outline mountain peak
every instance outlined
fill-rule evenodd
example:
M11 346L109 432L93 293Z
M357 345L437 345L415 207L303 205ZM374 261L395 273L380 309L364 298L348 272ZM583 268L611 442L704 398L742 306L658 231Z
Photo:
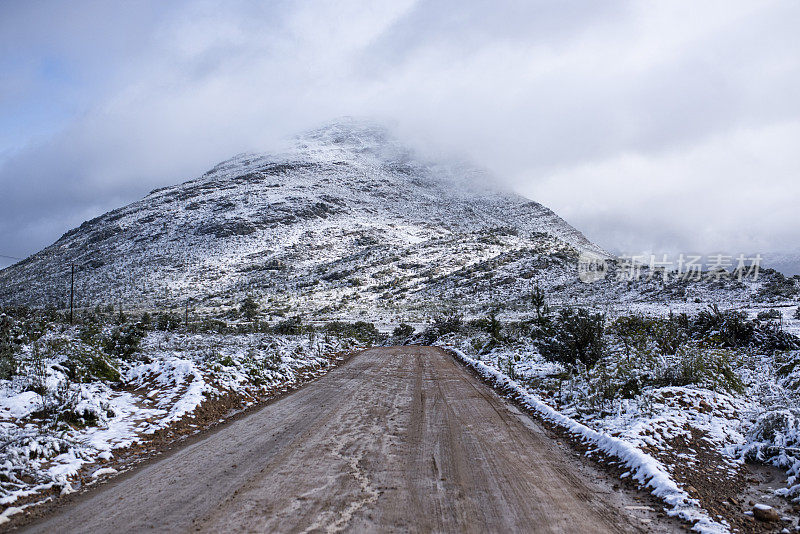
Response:
M340 158L344 154L376 158L389 161L404 161L412 158L412 151L407 147L403 145L387 126L373 120L350 117L343 117L327 123L320 127L305 132L295 138L295 149L298 153L315 157L324 160L332 158Z
M344 146L360 146L388 143L392 136L388 127L374 120L345 116L328 122L319 127L307 131L296 137L300 141L312 141L325 144Z
M57 243L0 273L0 302L57 305L63 297L63 265L75 264L79 271L78 293L83 306L114 298L136 305L170 307L191 298L208 306L231 305L250 291L325 309L358 288L360 306L389 306L393 302L423 307L440 298L439 289L457 301L472 293L460 280L466 276L470 286L484 283L469 276L476 261L513 263L520 272L504 267L495 274L514 284L508 294L525 295L539 275L535 265L558 264L562 278L579 250L600 250L550 210L519 195L489 189L485 171L462 163L446 163L419 159L381 124L345 117L296 137L296 147L283 154L240 154L214 167L200 178L155 191L142 200L103 215L66 233Z

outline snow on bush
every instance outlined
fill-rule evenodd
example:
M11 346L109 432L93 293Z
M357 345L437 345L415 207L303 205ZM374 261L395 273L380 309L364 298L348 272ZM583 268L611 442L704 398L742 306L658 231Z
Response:
M706 533L717 533L728 532L727 526L712 519L687 492L678 487L663 464L631 443L603 432L596 431L555 410L535 395L530 393L521 385L493 367L468 356L459 350L451 348L449 349L462 361L502 390L512 393L516 399L543 418L562 428L582 441L592 445L606 454L619 460L630 470L628 474L671 507L670 514L680 517L694 524L693 530Z
M300 381L302 373L322 373L331 365L330 355L357 345L353 340L311 335L277 336L262 334L221 335L172 333L157 331L146 334L133 352L124 334L108 338L124 357L116 359L95 344L81 340L79 330L50 331L35 340L21 343L14 354L16 368L9 378L0 380L0 504L6 509L0 516L0 524L26 506L10 506L21 500L47 491L70 492L83 467L101 460L111 460L117 450L131 446L157 431L189 417L206 400L217 395L238 394L249 404ZM100 467L94 475L112 474L109 467Z
M748 443L743 449L743 453L747 459L768 462L788 470L789 476L789 487L779 490L782 494L793 497L797 500L800 495L800 442L800 410L794 409L780 409L766 412L760 415L748 434Z

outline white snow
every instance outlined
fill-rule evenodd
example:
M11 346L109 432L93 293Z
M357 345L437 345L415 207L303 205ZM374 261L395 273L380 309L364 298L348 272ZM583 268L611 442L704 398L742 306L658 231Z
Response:
M78 399L75 409L82 413L85 409L98 416L97 424L54 431L30 418L31 414L42 407L43 397L33 391L25 391L27 377L18 377L11 381L0 381L0 440L6 444L0 456L0 471L8 481L0 483L0 505L7 507L0 521L16 512L13 503L54 487L60 487L63 494L71 492L76 475L83 469L99 461L112 461L117 451L138 443L158 430L193 416L194 411L209 397L229 393L239 393L250 405L269 393L283 391L299 381L299 372L323 373L331 366L330 355L355 346L352 341L291 336L277 337L260 334L238 335L189 335L152 332L143 340L141 351L149 361L121 366L122 377L127 386L125 390L113 390L107 383L98 381L70 385L73 396ZM54 389L63 379L56 360L49 362L48 380ZM93 471L92 478L117 473L111 466L103 466ZM262 361L272 362L263 367Z
M106 468L101 468L94 471L91 476L93 478L97 478L106 475L111 475L119 473L116 469L108 467L104 467Z
M448 347L462 361L503 390L513 392L515 398L543 418L566 430L582 441L590 443L606 454L618 459L630 470L622 475L632 477L671 507L670 514L694 523L693 530L703 533L712 534L730 532L725 525L712 519L705 510L699 507L699 503L678 486L661 463L650 455L643 452L634 445L621 439L592 429L574 420L555 410L527 391L519 384L502 373L478 360L471 358L456 348Z

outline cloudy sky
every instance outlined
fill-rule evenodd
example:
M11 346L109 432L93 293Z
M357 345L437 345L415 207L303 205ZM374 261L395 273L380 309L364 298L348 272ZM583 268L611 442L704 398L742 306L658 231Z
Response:
M390 121L414 143L469 157L523 194L548 205L599 244L614 252L767 252L800 250L800 2L790 1L493 1L444 0L380 2L329 1L119 2L73 0L60 2L7 0L0 9L0 255L23 257L55 241L63 232L98 214L140 198L153 188L193 178L234 153L274 149L283 138L344 114Z

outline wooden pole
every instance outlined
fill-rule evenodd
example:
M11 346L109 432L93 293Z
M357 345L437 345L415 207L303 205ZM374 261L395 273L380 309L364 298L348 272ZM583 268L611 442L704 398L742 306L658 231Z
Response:
M71 262L71 277L70 300L70 325L73 325L73 321L74 315L73 317L74 305L74 286L75 268L75 264Z

